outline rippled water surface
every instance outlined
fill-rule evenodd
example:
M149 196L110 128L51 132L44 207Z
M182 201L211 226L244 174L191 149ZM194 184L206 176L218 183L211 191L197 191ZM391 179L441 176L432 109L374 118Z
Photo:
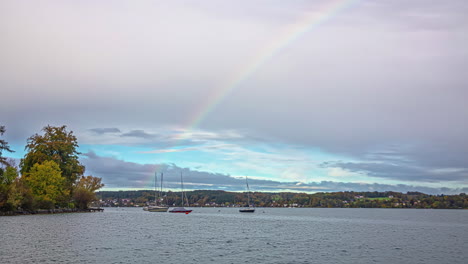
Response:
M467 263L468 255L468 210L360 209L330 209L258 208L254 214L241 214L235 208L197 208L190 214L151 213L138 208L106 208L104 213L89 213L0 217L0 263L50 263L54 262L71 263L393 263Z

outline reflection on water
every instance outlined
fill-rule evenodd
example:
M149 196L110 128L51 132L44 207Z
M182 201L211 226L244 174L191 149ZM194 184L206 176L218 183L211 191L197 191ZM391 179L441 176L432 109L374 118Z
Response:
M340 209L258 208L254 214L240 214L236 208L195 208L191 214L150 213L137 208L106 208L104 213L65 214L0 217L0 254L2 263L64 262L71 263L297 263L464 263L468 257L468 231L467 210L360 209Z

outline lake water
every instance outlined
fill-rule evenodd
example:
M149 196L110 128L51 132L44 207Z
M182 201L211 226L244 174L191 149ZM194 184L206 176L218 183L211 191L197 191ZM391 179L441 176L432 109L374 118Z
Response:
M190 214L151 213L138 208L106 208L104 213L89 213L0 217L0 263L200 263L428 263L468 263L468 210L361 209L340 209L258 208L254 214L242 214L233 208L197 208Z

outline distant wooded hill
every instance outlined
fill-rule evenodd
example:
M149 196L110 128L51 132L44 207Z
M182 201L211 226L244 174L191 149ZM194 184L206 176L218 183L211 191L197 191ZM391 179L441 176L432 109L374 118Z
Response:
M291 193L287 192L279 193L275 193L255 192L251 193L251 199L253 204L258 207L314 207L337 208L422 208L445 209L468 209L468 196L464 193L457 195L430 195L418 192L412 192L402 193L390 192L338 192L307 194L305 193ZM186 191L190 206L245 206L247 203L247 195L244 193L221 191L207 190ZM98 197L102 200L101 204L105 206L142 206L155 200L154 191L148 190L142 190L140 191L102 191L97 193ZM166 203L171 206L180 204L180 192L170 192L164 193Z

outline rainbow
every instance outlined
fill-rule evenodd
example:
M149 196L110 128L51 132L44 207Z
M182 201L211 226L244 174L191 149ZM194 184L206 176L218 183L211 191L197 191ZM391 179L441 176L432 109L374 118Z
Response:
M268 61L288 46L295 42L306 33L316 28L352 6L360 0L334 0L326 1L325 5L317 7L314 6L314 10L306 13L302 18L288 28L273 41L261 49L261 51L246 64L223 85L219 88L214 90L212 94L201 104L199 109L193 112L195 113L188 121L186 127L188 132L199 126L202 121L237 87L243 82L253 75Z
M312 10L308 12L294 23L288 27L272 41L266 45L250 60L231 76L224 84L217 88L199 105L200 107L193 112L194 114L189 118L185 126L180 127L182 133L173 137L179 142L189 137L190 133L201 124L206 117L227 97L242 83L257 72L261 67L284 49L296 41L302 36L308 32L316 28L351 7L360 0L324 0L325 4L320 6L313 6ZM153 174L148 174L148 187L152 182Z

